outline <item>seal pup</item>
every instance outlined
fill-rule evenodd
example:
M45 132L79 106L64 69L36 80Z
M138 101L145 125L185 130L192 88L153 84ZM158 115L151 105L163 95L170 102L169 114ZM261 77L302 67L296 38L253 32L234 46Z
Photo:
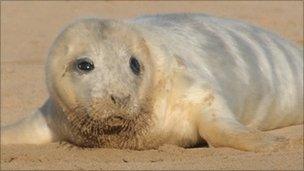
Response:
M58 36L50 49L46 65L46 82L50 96L43 106L31 115L17 123L1 129L1 144L18 143L41 144L59 140L67 141L82 147L105 147L139 149L156 148L163 144L174 144L184 147L190 147L204 140L212 147L230 147L242 150L255 151L265 151L277 149L285 145L288 140L262 131L303 123L303 50L274 34L243 22L200 14L166 14L139 17L128 21L122 21L93 18L79 20L66 27Z

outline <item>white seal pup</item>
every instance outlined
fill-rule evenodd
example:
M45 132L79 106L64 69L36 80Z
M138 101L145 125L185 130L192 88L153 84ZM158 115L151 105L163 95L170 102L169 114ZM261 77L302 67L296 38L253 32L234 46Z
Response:
M46 66L46 80L50 96L46 103L32 115L13 125L2 128L1 135L1 144L18 143L38 144L61 140L85 147L105 147L139 149L156 148L163 144L174 144L185 147L190 147L204 140L213 147L230 147L242 150L255 151L273 150L280 147L286 143L286 139L269 134L262 131L303 123L303 50L274 34L242 22L199 14L163 14L165 15L146 16L127 21L108 20L93 18L80 20L71 24L61 32L50 49Z

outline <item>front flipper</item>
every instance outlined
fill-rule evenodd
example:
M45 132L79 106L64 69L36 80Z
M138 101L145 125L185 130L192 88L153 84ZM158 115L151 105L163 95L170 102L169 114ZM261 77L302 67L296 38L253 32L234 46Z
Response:
M203 109L199 117L199 132L202 138L206 140L208 144L214 147L230 147L241 150L258 152L261 151L274 151L279 149L285 146L288 142L286 138L273 135L272 134L249 128L238 122L235 118L226 107L225 104L215 100L213 104Z
M50 100L47 100L43 106L39 109L34 112L29 116L11 125L1 127L1 144L41 144L50 142L54 141L58 139L58 137L51 128L50 125L51 109L52 105Z

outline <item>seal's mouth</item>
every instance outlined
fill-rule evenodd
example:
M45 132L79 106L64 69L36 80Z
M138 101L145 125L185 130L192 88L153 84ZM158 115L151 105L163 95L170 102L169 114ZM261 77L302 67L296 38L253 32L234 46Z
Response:
M124 142L136 136L140 132L148 126L150 116L150 112L145 107L141 107L137 110L129 108L124 107L120 107L116 105L112 105L103 103L93 103L91 102L89 106L87 105L79 105L66 113L65 112L68 123L67 125L71 136L69 139L70 142L79 146L86 147L105 147L107 143L112 145L111 146L121 147L124 145L120 144L113 145L113 141L120 141Z
M78 130L85 130L91 134L97 134L101 135L108 134L116 134L121 132L125 126L127 122L138 115L138 113L130 112L130 110L124 107L118 107L115 105L106 104L100 105L103 103L98 103L98 105L82 106L79 105L71 111L68 115L68 119L70 122L73 129L78 128Z
M104 129L104 133L108 135L114 134L118 134L122 131L126 131L122 129L126 128L125 127L125 121L126 123L128 119L124 118L123 116L117 115L115 116L111 116L105 119L105 124L106 122Z

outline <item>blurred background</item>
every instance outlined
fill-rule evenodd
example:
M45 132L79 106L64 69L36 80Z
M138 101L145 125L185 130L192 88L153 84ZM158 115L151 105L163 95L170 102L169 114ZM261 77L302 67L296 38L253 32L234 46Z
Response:
M24 60L19 56L21 55L29 60L37 60L42 61L52 41L63 26L79 17L96 16L106 18L125 19L145 14L164 13L184 12L201 13L205 13L217 16L239 19L258 25L273 31L277 32L295 42L303 44L303 9L302 2L290 1L237 1L233 2L227 1L216 2L200 1L166 1L160 2L154 1L145 1L141 2L135 1L106 1L100 2L96 1L86 2L82 1L78 2L67 1L59 2L46 1L36 2L26 2L14 1L12 2L4 1L1 7L1 58L5 61L9 61ZM17 45L22 52L16 50ZM30 48L32 44L36 48Z
M77 18L91 16L107 18L124 19L146 14L182 12L205 13L216 16L242 20L277 33L303 47L303 1L167 1L93 1L89 2L79 1L0 1L1 5L1 113L1 126L12 123L26 116L43 104L48 97L44 74L44 65L48 50L55 38L63 27ZM135 151L127 150L101 149L93 149L87 150L74 148L68 149L56 143L37 146L24 145L1 148L1 168L6 170L27 169L56 169L83 170L92 169L96 170L139 169L169 169L173 170L178 169L241 169L272 170L276 169L285 170L303 170L303 126L300 125L276 131L287 137L293 137L291 147L283 151L267 153L249 153L227 148L202 148L184 149L173 146L165 146L158 150Z

